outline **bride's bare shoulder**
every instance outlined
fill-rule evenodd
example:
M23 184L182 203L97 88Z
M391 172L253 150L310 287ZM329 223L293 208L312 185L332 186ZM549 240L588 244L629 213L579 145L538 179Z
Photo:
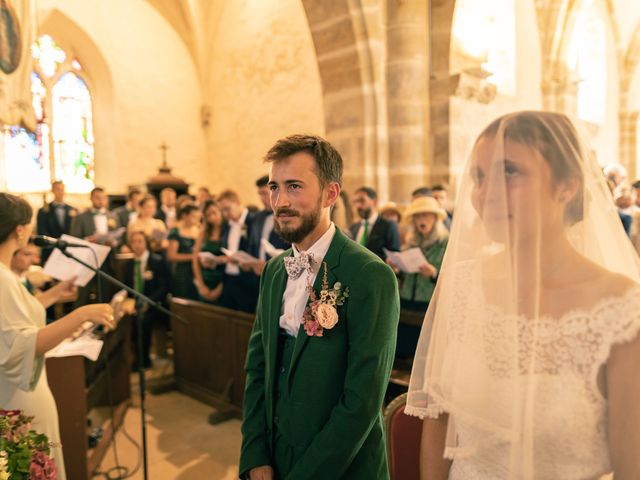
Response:
M640 284L629 277L625 275L611 271L590 260L586 259L583 266L585 275L585 279L589 279L590 286L602 296L620 296L635 288L640 288Z

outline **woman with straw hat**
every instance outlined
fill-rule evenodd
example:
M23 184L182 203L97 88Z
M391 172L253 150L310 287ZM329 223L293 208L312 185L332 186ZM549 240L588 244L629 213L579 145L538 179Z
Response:
M447 215L434 198L430 197L415 198L404 213L404 220L409 224L410 228L404 249L415 248L420 248L427 262L418 273L400 273L401 280L400 295L402 309L425 313L432 296L448 240L448 231L443 222ZM398 338L396 356L410 358L414 356L417 343L420 332L420 327L400 323L398 331ZM397 267L391 262L391 267Z

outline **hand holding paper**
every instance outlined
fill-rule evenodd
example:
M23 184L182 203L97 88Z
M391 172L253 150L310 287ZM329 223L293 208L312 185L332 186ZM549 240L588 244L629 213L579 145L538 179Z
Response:
M384 249L387 259L402 272L407 273L419 273L422 267L429 265L420 248L416 247L400 252L395 252Z

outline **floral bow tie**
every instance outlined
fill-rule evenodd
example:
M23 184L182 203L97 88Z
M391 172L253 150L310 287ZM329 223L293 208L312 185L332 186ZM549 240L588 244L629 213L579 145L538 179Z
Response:
M301 252L298 256L290 256L284 258L284 262L285 268L289 277L293 279L298 279L305 270L311 272L314 260L313 254L305 252Z

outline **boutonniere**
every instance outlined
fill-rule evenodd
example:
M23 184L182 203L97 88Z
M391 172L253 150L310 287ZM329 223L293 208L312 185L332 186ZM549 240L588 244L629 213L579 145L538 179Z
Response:
M75 209L71 209L70 211L69 209L68 215L71 217L75 217L77 214L77 210Z
M349 295L349 288L344 288L340 282L336 282L331 289L328 287L327 276L327 264L323 261L323 278L322 287L319 297L316 296L309 279L307 279L307 288L309 295L309 303L303 314L302 324L308 336L315 336L322 337L324 329L332 329L337 323L339 318L337 310L337 306L343 306Z
M113 218L109 218L108 221L108 228L111 229L115 229L116 227L116 220Z
M148 281L152 280L154 276L152 271L150 270L146 270L145 272L144 270L143 276L142 274L144 280L147 281Z
M247 225L243 223L241 233L242 238L246 239L248 235L247 230Z

